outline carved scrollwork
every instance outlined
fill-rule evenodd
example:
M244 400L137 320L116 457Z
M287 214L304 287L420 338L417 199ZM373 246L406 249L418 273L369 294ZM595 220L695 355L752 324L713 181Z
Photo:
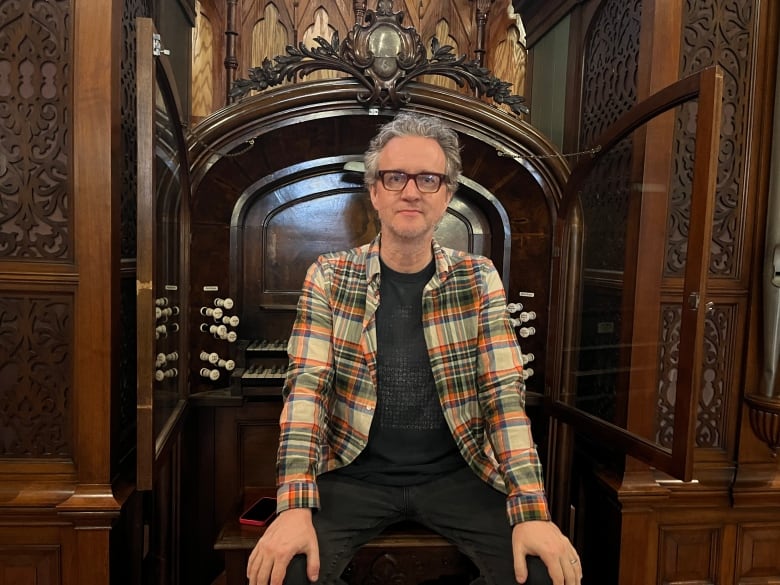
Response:
M137 135L136 102L136 68L135 63L136 49L135 18L141 16L147 16L152 13L148 0L128 0L124 2L122 18L122 58L120 62L121 78L121 136L123 151L123 162L120 201L121 205L120 248L122 258L136 258L137 211L136 193L137 189L137 155L136 151Z
M378 585L382 584L401 585L407 582L407 577L401 568L398 560L393 554L385 553L375 559L370 568L369 573L365 581L365 585Z
M21 2L0 2L0 134L0 256L4 260L27 260L65 261L73 258L71 215L70 138L72 133L71 92L68 60L61 57L69 53L71 31L68 25L73 3L65 1L40 2L25 1Z
M755 0L719 0L706 7L694 0L685 0L682 13L683 19L681 39L680 75L684 76L716 63L724 72L723 110L718 161L718 173L710 263L710 275L733 278L740 271L739 246L745 226L747 155L750 117L748 113L752 70L751 63L756 37L752 32L758 9ZM680 254L687 237L691 201L685 196L673 201L671 223L669 233L666 271L670 276L683 274L685 256ZM683 132L684 126L695 112L687 111L678 122L677 140L681 158L693 148L693 137L690 132ZM677 180L690 181L690 171L681 165L677 172L686 174Z
M671 448L673 438L675 405L676 401L676 381L679 364L679 350L681 315L681 307L677 304L663 304L661 311L662 327L659 360L659 372L660 376L656 408L656 442L663 447Z
M0 298L0 413L0 458L54 458L69 457L72 453L70 421L72 417L72 382L70 373L73 367L71 351L73 344L73 301L71 296L52 294L46 299L27 293L9 293Z
M264 59L261 66L249 69L249 79L236 79L229 94L231 98L240 98L252 91L261 91L324 69L342 72L356 79L366 90L357 96L358 101L368 106L397 109L410 101L410 95L402 90L410 81L425 75L439 75L455 81L460 88L466 84L480 95L492 99L495 103L508 106L514 114L528 114L524 97L509 93L511 84L494 76L476 60L468 60L465 55L456 58L451 45L441 45L435 37L431 41L430 58L415 28L402 26L404 12L392 12L392 0L379 0L377 10L367 10L364 19L366 24L356 24L342 43L337 32L329 41L319 36L315 40L318 46L310 48L301 44L286 47L286 54L270 59Z

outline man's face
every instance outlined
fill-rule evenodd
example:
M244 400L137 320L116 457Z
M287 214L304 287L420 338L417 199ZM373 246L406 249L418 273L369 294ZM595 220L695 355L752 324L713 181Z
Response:
M438 190L430 193L420 191L414 179L410 179L401 191L393 191L385 188L380 177L370 190L371 201L380 219L383 238L407 241L419 240L428 245L436 225L442 217L452 197L443 180ZM445 174L445 154L435 139L419 137L397 137L390 140L380 153L378 171L401 171L408 174L426 173Z

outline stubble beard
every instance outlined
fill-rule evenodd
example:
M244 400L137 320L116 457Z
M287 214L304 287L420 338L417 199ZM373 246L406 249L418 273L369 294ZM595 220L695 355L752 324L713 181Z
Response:
M392 223L387 226L383 226L383 232L391 234L392 238L403 244L411 244L416 242L427 243L432 239L436 224L432 225L426 221L422 226L397 226Z

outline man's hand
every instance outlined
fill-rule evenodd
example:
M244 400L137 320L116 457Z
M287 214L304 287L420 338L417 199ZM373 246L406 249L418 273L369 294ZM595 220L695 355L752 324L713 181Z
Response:
M251 553L247 567L247 576L250 585L282 585L289 563L296 554L305 554L307 558L307 575L310 581L316 581L319 573L319 554L317 538L312 521L312 510L308 508L299 508L282 511L266 530Z
M526 560L526 555L534 555L539 556L546 566L554 585L580 585L582 577L582 569L579 558L575 549L554 523L547 521L528 521L516 524L513 528L512 539L514 558L515 576L518 583L524 583L528 576Z

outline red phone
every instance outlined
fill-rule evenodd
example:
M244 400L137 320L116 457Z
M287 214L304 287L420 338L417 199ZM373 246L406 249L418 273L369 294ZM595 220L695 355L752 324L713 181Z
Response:
M240 516L239 521L242 524L257 526L267 526L274 518L276 514L276 510L277 502L275 497L262 497L254 503Z

